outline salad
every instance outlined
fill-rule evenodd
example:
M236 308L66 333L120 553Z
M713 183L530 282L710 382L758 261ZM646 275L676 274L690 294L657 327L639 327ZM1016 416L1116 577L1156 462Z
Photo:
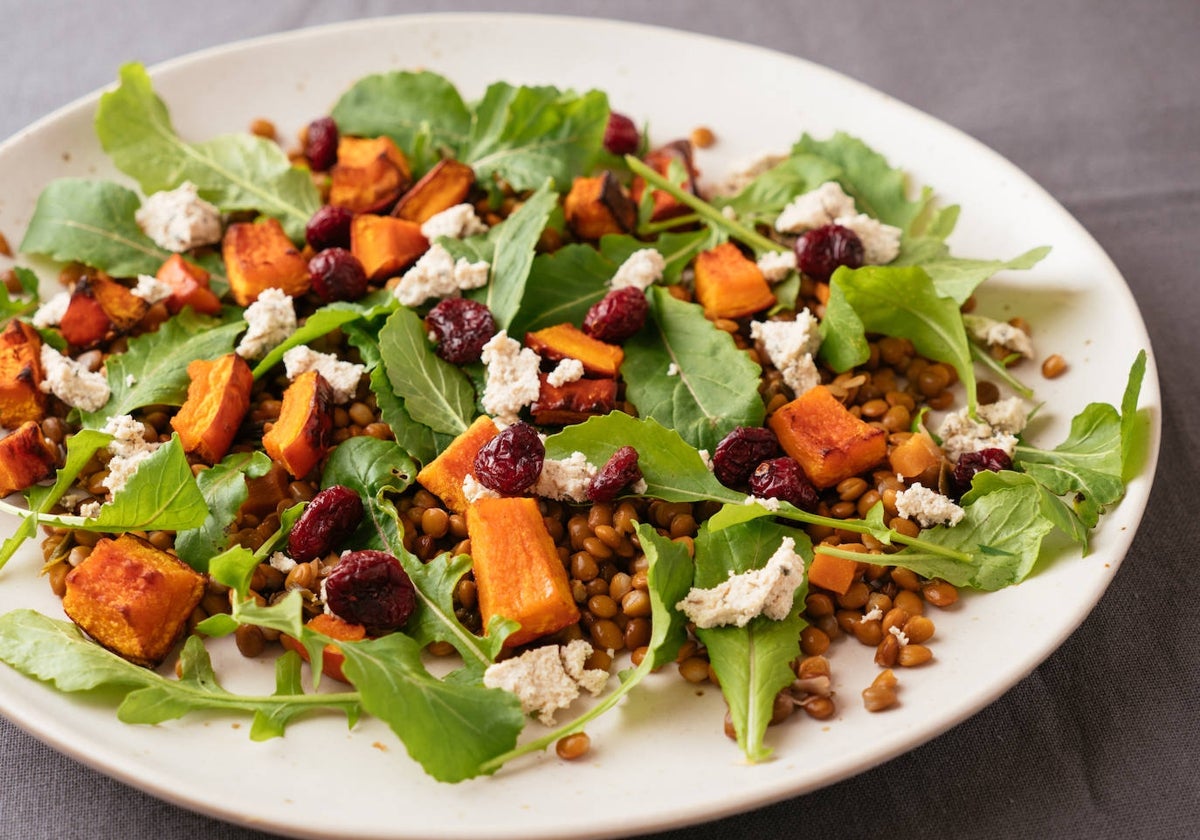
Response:
M1122 406L1089 405L1056 449L1038 449L1019 439L1034 396L1014 375L1033 350L1021 328L970 310L973 290L995 271L1032 267L1044 248L1005 261L957 258L946 246L958 209L936 207L927 188L912 200L904 175L854 137L809 138L716 188L701 187L689 141L654 145L601 94L495 84L473 104L435 73L391 73L361 79L310 129L294 160L272 139L245 134L191 144L177 136L143 69L131 64L99 106L95 126L104 149L142 192L109 181L57 180L44 190L20 250L62 262L66 293L40 300L34 272L18 267L2 303L6 316L0 479L20 525L0 561L46 526L46 574L74 624L19 610L0 617L0 660L66 691L123 688L120 719L147 724L207 708L253 714L252 738L279 736L294 717L320 709L380 716L433 778L458 782L555 743L564 758L585 753L584 729L656 670L676 662L684 679L718 682L729 708L727 730L751 761L770 755L768 725L793 715L831 716L829 643L846 634L874 648L881 678L863 690L868 709L894 702L895 672L931 661L934 626L924 607L952 604L959 588L995 589L1020 582L1034 567L1044 537L1056 528L1084 547L1104 508L1120 500L1143 360L1136 359ZM246 697L221 689L202 639L232 633L246 655L278 655L275 695ZM305 691L300 660L349 686ZM601 699L563 725L555 722L581 690ZM454 662L448 677L433 676L431 655Z

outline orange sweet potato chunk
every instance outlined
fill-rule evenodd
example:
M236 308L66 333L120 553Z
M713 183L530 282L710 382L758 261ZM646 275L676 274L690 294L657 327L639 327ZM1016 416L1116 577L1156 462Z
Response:
M475 181L475 171L466 164L448 158L440 161L403 195L392 211L392 216L419 224L423 223L438 213L465 202Z
M802 466L808 476L818 488L826 488L875 466L885 459L887 452L887 435L882 429L874 428L852 414L823 386L816 386L779 409L769 418L769 425L775 432L783 449Z
M572 596L566 571L539 509L537 500L529 497L480 499L468 507L466 515L481 617L485 628L494 615L516 620L522 626L506 639L505 647L515 647L561 629L579 620L579 611Z
M603 342L589 336L570 323L563 323L534 332L526 333L525 344L545 359L556 360L574 358L581 362L588 373L603 377L615 377L623 361L624 353L621 347Z
M348 209L356 213L373 213L390 207L411 184L411 169L405 156L389 137L370 138L344 137L339 140L337 162L331 170L330 204Z
M844 596L858 575L859 565L857 561L821 553L818 545L814 550L814 557L808 568L808 580L810 585L820 587Z
M708 317L734 319L748 316L766 309L775 303L776 299L757 264L745 256L734 244L727 242L698 255L694 263L696 297Z
M45 415L46 396L39 387L44 378L41 362L41 338L35 329L24 322L12 320L0 336L0 427L14 428L27 421L41 421Z
M157 271L156 278L171 288L171 295L166 302L168 311L174 314L189 306L199 313L214 315L219 313L221 309L220 299L210 288L210 274L204 269L188 262L179 254L172 254Z
M282 464L295 479L303 478L324 458L332 444L334 400L331 385L316 371L308 371L298 376L284 392L279 417L263 438L263 446L272 459Z
M186 400L171 422L172 427L178 432L185 451L197 454L209 464L214 464L225 456L249 407L253 382L253 375L247 363L237 354L230 353L211 361L195 360L188 365L187 371L190 379Z
M148 667L155 667L164 659L185 630L188 619L205 592L206 578L175 557L134 536L125 533L116 539L101 539L86 559L67 575L63 607L67 615L84 631L99 643L131 662Z
M307 261L286 235L279 221L273 218L265 218L255 222L242 222L229 225L223 237L222 250L231 291L239 306L250 306L266 288L276 288L293 297L301 296L309 290L310 282Z
M589 177L577 177L564 201L564 212L566 223L580 239L597 240L606 235L632 232L637 219L637 207L612 172L606 170L600 175Z
M451 511L461 513L467 509L468 503L462 488L464 479L473 473L475 457L484 444L499 433L491 417L480 415L468 429L456 437L440 455L421 469L417 476L418 483L440 498Z
M60 329L63 336L70 345L80 348L92 347L107 339L126 332L141 321L148 308L146 301L135 295L127 288L104 275L85 275L77 283L72 293L69 305L60 322Z
M363 214L355 217L351 224L351 251L360 262L369 279L377 282L400 273L418 259L429 247L429 242L422 233L418 223L395 217Z
M306 626L329 637L342 641L360 641L366 638L365 628L361 625L349 623L331 614L322 613L307 622ZM322 672L342 682L349 683L343 671L345 657L338 646L331 643L324 646L322 656ZM308 651L302 644L290 636L281 634L280 641L282 646L299 654L306 661L310 660Z
M29 419L0 440L0 499L12 493L25 490L33 484L54 474L58 458L57 448L44 437L39 423Z

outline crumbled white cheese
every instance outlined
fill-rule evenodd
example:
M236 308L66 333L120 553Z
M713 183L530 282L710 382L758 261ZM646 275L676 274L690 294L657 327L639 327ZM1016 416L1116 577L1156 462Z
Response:
M272 568L286 575L289 572L297 565L297 562L282 551L276 551L269 557L268 562Z
M561 647L549 645L532 649L516 657L492 664L484 671L483 682L485 686L509 691L517 695L526 714L536 713L539 721L546 726L555 725L554 714L557 710L567 708L579 695L581 687L594 696L603 689L609 678L609 672L599 669L587 669L584 662L592 652L592 646L584 640L577 639Z
M772 511L778 511L781 507L781 503L778 498L764 497L760 497L752 495L748 495L743 499L743 504L748 506L757 504L766 509Z
M882 619L884 615L883 610L878 606L876 606L864 614L860 622L877 621Z
M547 383L554 387L560 387L568 383L577 381L583 377L584 373L583 363L577 359L567 357L560 360L554 369L547 375Z
M665 261L661 253L651 247L635 251L625 260L611 279L610 284L613 289L633 287L643 291L662 278L665 267Z
M38 387L44 392L53 394L68 405L87 411L97 411L107 403L111 394L105 373L90 371L75 360L61 354L48 344L43 343L39 354L44 376Z
M840 215L833 221L838 225L849 229L857 235L863 246L864 251L863 262L869 265L884 265L895 259L899 253L901 232L900 228L884 224L866 214Z
M799 396L822 382L813 357L819 349L821 341L817 319L806 309L797 314L795 321L756 321L751 323L751 337L757 341L761 341L768 357L781 374L786 384Z
M767 282L772 285L783 281L792 272L797 269L797 259L794 251L789 250L785 251L769 251L762 254L757 260L757 265Z
M713 462L710 454L707 449L699 449L697 452L705 466L711 473L714 468Z
M680 374L680 370L678 366L675 362L671 362L668 366L666 373L667 376L677 376Z
M465 258L459 258L456 262L449 251L439 244L433 244L400 279L392 292L401 304L412 307L420 305L431 298L442 298L455 295L462 291L481 287L488 282L489 264L482 261L473 263Z
M889 633L894 636L895 636L900 646L903 647L908 645L910 640L899 626L893 626L889 628Z
M844 192L840 184L834 181L828 181L814 189L795 198L787 205L776 219L775 228L780 233L798 233L832 223L839 217L853 215L856 211L854 200Z
M539 496L552 499L579 502L587 502L587 488L598 472L598 468L589 462L583 453L575 451L567 459L556 459L546 458L543 463L542 471L534 487L534 493Z
M145 428L141 422L135 420L129 415L115 415L107 419L102 431L114 437L107 447L112 456L107 463L108 475L101 481L102 485L114 495L120 491L137 470L141 463L150 457L159 446L159 442L149 442L145 440Z
M634 495L645 495L648 491L649 486L647 482L644 478L638 478L629 488L630 493Z
M480 220L472 204L462 203L451 207L432 216L421 225L421 232L431 243L439 237L446 237L460 239L485 233L488 229L487 225Z
M715 587L708 589L693 588L677 605L698 628L708 628L730 624L741 627L760 614L775 620L785 619L792 610L795 592L804 579L804 561L796 552L793 538L785 537L776 551L763 568L734 575Z
M31 323L37 328L44 329L58 325L66 312L71 300L71 292L61 291L56 294L46 301L36 310L31 319Z
M174 190L157 192L149 197L135 213L136 224L160 247L168 251L179 252L219 242L222 237L220 212L214 205L200 198L196 186L190 182L185 182Z
M257 359L264 356L294 333L297 328L297 321L292 298L280 289L269 288L261 292L256 300L245 310L244 318L248 326L236 349L238 355L248 359Z
M1011 458L1019 441L1013 433L992 427L989 423L971 419L966 407L947 415L938 430L938 435L942 440L942 448L947 458L955 463L962 454L990 448L1002 449Z
M354 398L359 382L366 371L365 366L341 360L335 355L317 352L306 346L300 345L287 350L282 358L289 381L308 371L316 369L329 384L333 392L334 401L339 404L348 402Z
M137 285L131 291L133 295L140 298L151 306L167 299L172 295L172 288L152 275L142 274L137 277Z
M131 374L128 374L125 379L125 383L127 388L133 388L136 384L137 380L135 375Z
M470 504L486 498L499 498L500 494L484 485L472 474L468 473L464 478L462 485L463 494L465 498Z
M78 515L88 519L94 518L98 516L102 507L102 503L98 501L92 500L84 503L79 506ZM76 565L83 560L81 557L78 562L73 562L72 565Z
M946 525L952 527L960 522L965 514L964 510L947 497L919 483L917 483L896 494L895 505L898 515L904 518L918 521L922 527L932 527L936 525Z
M724 197L736 195L757 177L774 167L786 159L786 155L770 153L762 155L752 161L744 162L733 172L712 187L711 195Z
M508 337L506 331L501 330L484 345L481 356L482 361L487 367L487 381L481 401L484 410L508 426L515 422L522 408L536 400L540 390L539 374L541 359L532 349L524 348L515 340Z
M975 339L990 346L997 346L1031 359L1035 354L1031 339L1026 332L1008 323L977 315L963 315L965 325Z
M997 430L1015 435L1020 433L1025 428L1028 418L1028 414L1020 397L1013 396L985 405L979 405L976 410L979 417Z

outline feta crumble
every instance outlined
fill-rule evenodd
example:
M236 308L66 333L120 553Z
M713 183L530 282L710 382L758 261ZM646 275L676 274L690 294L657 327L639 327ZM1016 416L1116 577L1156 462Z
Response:
M282 551L276 551L269 557L268 562L271 567L285 575L297 566L297 562Z
M577 359L567 357L560 360L554 369L547 375L547 383L554 387L560 387L568 383L577 381L583 378L584 372L583 363Z
M137 284L131 291L133 295L140 298L151 306L167 299L172 295L172 288L155 277L147 274L140 274L137 279Z
M796 552L793 538L785 537L776 551L762 568L731 576L725 581L710 589L692 588L686 597L676 604L696 626L703 629L731 624L742 628L759 614L775 620L785 619L792 610L795 592L804 579L804 561Z
M743 504L748 506L757 504L769 511L778 511L781 507L780 499L768 497L760 497L752 495L748 495L743 499Z
M480 220L471 204L463 203L451 207L432 216L421 225L421 232L431 243L439 237L459 239L486 233L488 229L487 225Z
M894 636L895 636L898 642L901 647L907 646L910 642L909 638L907 636L899 626L893 626L889 628L889 633Z
M898 515L907 519L918 521L921 526L926 528L941 525L952 527L958 524L965 514L964 510L949 498L919 483L917 483L896 494L895 505Z
M775 222L775 229L781 233L801 233L806 230L823 226L834 222L837 217L855 215L856 209L853 199L845 193L840 185L834 181L828 181L814 189L794 198L781 212Z
M433 244L400 279L392 292L401 304L412 307L419 306L431 298L442 298L455 295L462 291L481 287L488 282L489 263L481 261L473 263L465 258L460 258L456 261L449 251L439 244Z
M863 262L869 265L884 265L894 260L899 255L901 231L899 227L883 224L865 213L839 215L833 223L851 230L857 235L863 245L864 253Z
M599 471L597 467L589 462L583 453L575 451L566 459L556 459L546 458L543 463L542 471L534 487L534 493L541 497L564 501L587 502L586 490Z
M860 622L862 622L882 620L884 614L882 609L878 605L864 614Z
M611 288L616 289L634 287L643 291L662 278L665 267L665 261L661 253L652 248L645 248L632 253L621 265L610 281Z
M71 292L61 291L47 300L36 310L31 319L32 325L40 329L44 329L59 325L66 312L71 300Z
M767 356L782 375L785 383L799 396L822 382L813 357L819 349L821 341L817 321L806 308L797 315L795 321L756 321L751 323L751 335L753 339L762 343Z
M978 405L977 410L978 416L995 429L1012 434L1019 434L1025 427L1028 420L1028 414L1021 398L1013 396L985 405Z
M261 292L256 300L245 310L244 317L248 327L234 352L246 359L260 359L293 334L297 328L297 321L292 298L280 289L269 288Z
M351 401L355 396L360 379L366 371L365 366L341 360L335 355L317 352L302 344L286 351L282 359L289 382L309 370L317 370L332 388L334 401L339 404Z
M86 411L97 411L107 403L111 394L105 373L90 371L76 360L61 354L48 344L43 343L40 352L40 359L43 370L43 380L38 384L41 391L52 394L68 405Z
M540 390L539 374L541 359L532 349L524 348L502 329L484 345L480 358L487 368L487 380L481 401L483 409L506 426L516 421L522 408L536 400Z
M666 375L670 377L677 376L680 374L680 370L677 364L672 361L668 366L666 373Z
M1035 354L1031 339L1023 330L1010 324L982 316L963 315L964 324L976 340L990 346L997 346L1031 359Z
M767 282L773 285L783 281L791 272L796 270L797 266L795 251L789 250L787 251L769 251L762 254L757 260L757 265Z
M128 480L134 475L141 463L150 457L159 448L159 443L145 441L145 428L141 422L135 420L129 415L115 415L108 418L101 431L114 437L107 447L112 456L107 464L108 474L102 481L102 485L114 495L124 488Z
M144 233L160 247L168 251L179 252L220 242L222 237L220 212L217 207L199 197L196 185L190 182L185 182L174 190L157 192L147 198L135 214L135 220Z
M592 652L592 646L584 640L577 639L561 647L550 645L535 648L515 657L492 664L484 671L483 684L490 688L499 688L516 694L526 715L537 713L537 719L545 726L555 725L554 712L566 708L579 696L581 687L594 696L602 690L609 678L609 671L585 668L585 661Z
M462 490L464 497L468 503L473 503L485 498L499 498L500 494L484 485L473 475L468 473L464 478L462 485Z
M980 451L984 449L995 448L1003 451L1011 458L1018 443L1015 433L1001 428L996 428L984 421L972 419L965 407L947 415L938 430L938 435L942 440L942 448L947 458L952 462L956 462L964 453Z
M710 453L707 449L701 449L696 451L707 470L711 472L715 469L713 463Z

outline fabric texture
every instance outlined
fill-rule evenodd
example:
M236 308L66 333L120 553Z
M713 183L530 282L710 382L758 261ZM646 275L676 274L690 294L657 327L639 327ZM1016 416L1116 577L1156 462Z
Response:
M933 0L832 4L809 0L698 4L681 0L450 2L350 2L209 0L195 9L148 2L119 5L66 0L0 0L5 33L0 138L113 79L118 64L134 58L150 63L231 40L337 20L405 12L497 10L595 15L672 26L767 46L832 67L943 119L994 148L1038 180L1094 234L1127 279L1146 319L1158 360L1163 394L1163 455L1149 507L1127 560L1094 612L1054 655L994 704L940 737L878 768L817 792L705 825L655 836L668 839L916 836L938 838L1179 838L1200 832L1200 653L1192 579L1200 536L1200 518L1183 510L1200 470L1200 380L1197 372L1200 240L1200 4L1190 0L952 3ZM255 840L269 835L203 817L157 800L59 754L0 718L0 837L159 840Z

